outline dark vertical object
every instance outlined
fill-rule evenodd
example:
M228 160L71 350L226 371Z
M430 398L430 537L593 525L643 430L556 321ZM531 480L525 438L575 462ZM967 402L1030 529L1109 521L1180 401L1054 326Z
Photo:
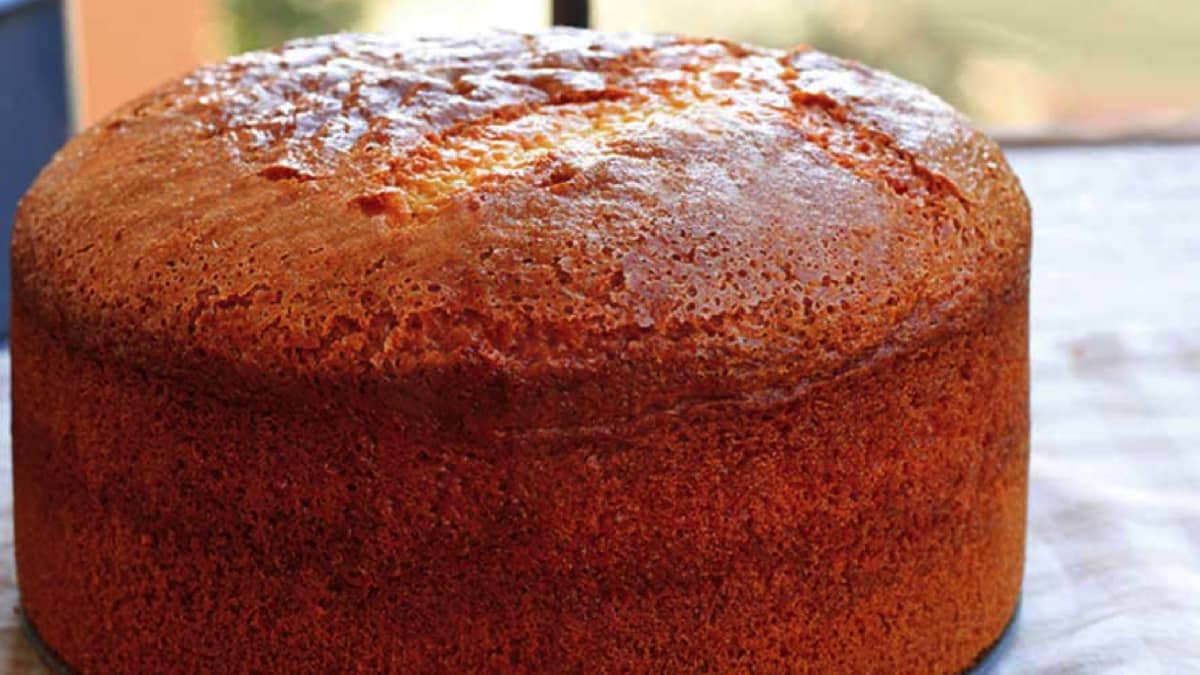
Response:
M553 0L553 24L557 26L568 26L582 28L589 28L590 21L589 0Z
M9 253L12 222L17 202L42 167L66 140L69 123L62 7L58 0L0 0L0 250L0 339L7 340L9 328L11 283Z

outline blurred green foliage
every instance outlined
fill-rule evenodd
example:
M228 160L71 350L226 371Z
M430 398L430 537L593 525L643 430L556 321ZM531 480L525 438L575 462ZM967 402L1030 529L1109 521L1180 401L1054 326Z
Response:
M363 0L224 0L233 51L238 52L271 47L293 37L323 34L344 30L357 24L363 13Z
M993 125L1105 124L1154 118L1158 124L1200 118L1200 0L828 0L591 0L594 26L610 30L653 30L722 37L783 48L803 43L884 69L923 84L980 121ZM503 27L527 30L537 28L538 9L548 9L550 0L213 0L223 3L230 50L241 51L272 46L294 37L357 29L378 30L409 34Z
M887 29L869 33L859 26L847 27L828 5L819 5L802 15L794 34L803 42L822 51L880 67L901 77L921 83L960 108L970 108L971 101L959 85L965 60L979 45L971 40L972 35L946 28L945 22L926 5L907 3L902 10L877 18L887 22ZM764 43L786 43L790 40L780 38L777 28L775 34L753 35L749 41Z

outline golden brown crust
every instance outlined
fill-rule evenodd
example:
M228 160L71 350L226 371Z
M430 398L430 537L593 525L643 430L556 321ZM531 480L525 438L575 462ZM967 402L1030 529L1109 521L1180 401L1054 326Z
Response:
M22 202L14 233L15 285L33 314L88 351L169 373L207 372L214 387L370 375L406 391L469 370L480 394L540 381L541 411L491 411L489 420L514 427L575 426L582 407L592 419L637 417L645 400L659 405L778 391L922 340L984 310L1027 276L1029 211L998 149L940 101L916 86L813 51L779 52L720 42L558 30L535 35L496 33L453 39L402 41L370 36L337 36L296 42L203 69L129 105L67 145ZM574 388L611 374L632 397L613 397L601 408Z
M352 35L301 41L201 70L128 106L66 146L23 200L14 230L13 415L16 550L24 609L50 646L81 672L331 672L354 666L367 672L951 672L968 666L1011 617L1022 575L1028 445L1028 206L997 148L927 91L812 50L787 53L671 37L556 31L405 42Z
M195 392L161 376L86 357L28 320L18 301L14 318L13 424L17 559L23 606L45 640L80 673L213 672L668 672L951 673L961 671L997 638L1013 611L1022 576L1028 437L1026 297L1021 294L954 338L880 360L814 385L790 401L752 412L731 401L694 406L620 434L473 438L471 434L442 434L362 393L248 404Z

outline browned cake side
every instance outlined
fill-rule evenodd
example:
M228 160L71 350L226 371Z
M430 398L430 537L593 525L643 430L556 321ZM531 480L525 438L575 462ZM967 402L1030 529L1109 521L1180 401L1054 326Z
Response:
M303 41L201 70L130 105L66 145L22 202L14 229L13 418L17 553L23 607L45 640L77 671L681 671L946 672L964 669L998 636L1014 608L1021 577L1028 442L1027 365L1028 205L997 147L917 86L811 51L781 52L673 37L560 31L404 42L353 35Z

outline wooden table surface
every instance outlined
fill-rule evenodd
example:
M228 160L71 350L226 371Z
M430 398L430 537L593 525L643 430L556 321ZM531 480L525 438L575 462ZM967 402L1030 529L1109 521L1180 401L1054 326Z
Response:
M1022 608L1015 637L998 662L994 672L1200 672L1200 546L1200 406L1200 145L1015 148L1008 153L1032 200L1035 231L1032 307L1033 445L1028 558ZM23 639L12 610L18 602L12 553L11 494L9 443L5 433L0 456L0 671L16 674L47 672ZM7 351L0 355L0 386L8 387ZM4 396L0 421L8 429L10 409Z

